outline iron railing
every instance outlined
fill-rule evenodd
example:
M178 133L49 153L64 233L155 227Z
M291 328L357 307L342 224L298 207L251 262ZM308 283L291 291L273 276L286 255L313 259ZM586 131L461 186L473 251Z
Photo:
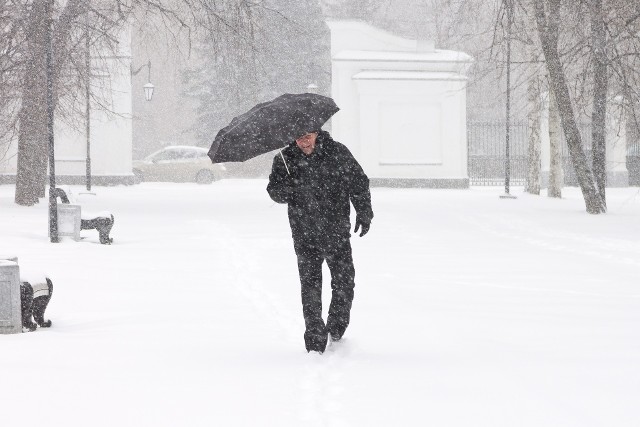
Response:
M468 140L468 171L471 185L502 185L505 181L506 151L506 123L502 121L472 121L467 124ZM514 185L524 185L527 172L527 122L513 122L510 127L510 182Z
M468 172L471 185L503 185L505 181L506 144L506 121L496 121L471 121L467 123L468 151ZM524 185L527 179L528 141L528 123L523 121L516 121L510 125L510 182L514 185ZM578 184L565 139L561 132L561 149L563 160L564 184L568 186L577 186ZM630 185L640 185L640 148L636 152L632 152L627 157ZM581 123L579 127L583 145L589 164L591 164L591 128L589 123Z

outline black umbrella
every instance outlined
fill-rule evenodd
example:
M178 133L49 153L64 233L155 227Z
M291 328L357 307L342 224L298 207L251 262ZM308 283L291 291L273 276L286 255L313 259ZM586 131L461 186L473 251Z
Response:
M234 118L229 125L218 132L208 153L213 163L234 162L241 162L276 149L282 148L297 138L308 132L319 130L326 121L340 109L330 97L309 93L300 94L284 94L270 101L257 105L247 112Z

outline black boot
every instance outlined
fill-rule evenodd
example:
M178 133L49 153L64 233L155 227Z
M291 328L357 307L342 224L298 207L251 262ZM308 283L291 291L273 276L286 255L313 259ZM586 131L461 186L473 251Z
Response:
M322 354L326 348L328 337L326 328L322 327L323 328L316 328L306 331L304 335L305 345L308 352L315 351Z
M329 332L329 336L330 336L332 342L337 342L341 340L342 338L342 334L337 332Z
M341 339L345 332L349 321L335 315L332 316L330 315L327 321L327 330L333 342L337 342Z

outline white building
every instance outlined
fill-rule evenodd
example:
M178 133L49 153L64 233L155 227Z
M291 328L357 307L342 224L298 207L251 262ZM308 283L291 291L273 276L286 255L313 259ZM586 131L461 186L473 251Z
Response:
M473 59L465 53L435 49L432 42L403 39L361 22L332 21L328 23L331 30L332 96L341 110L332 118L331 129L335 139L347 145L362 165L374 185L466 188L469 184L467 169L466 98L467 79L465 74Z

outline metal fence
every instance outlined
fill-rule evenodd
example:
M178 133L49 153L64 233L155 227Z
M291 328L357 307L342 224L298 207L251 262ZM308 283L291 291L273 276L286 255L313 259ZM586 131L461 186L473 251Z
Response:
M506 151L506 123L502 121L472 121L467 124L468 139L468 171L471 185L502 185L505 181ZM514 185L524 185L527 172L527 122L513 122L510 127L510 182Z
M468 138L468 172L471 185L503 185L505 181L506 143L506 123L502 121L470 121L467 126ZM512 185L524 185L527 177L528 139L528 126L526 122L513 122L510 127L510 181ZM577 186L578 184L565 139L561 132L561 148L563 159L564 182L565 186ZM636 151L630 150L627 160L627 165L630 185L640 185L640 146ZM587 160L591 165L591 129L589 123L580 123L579 128Z

